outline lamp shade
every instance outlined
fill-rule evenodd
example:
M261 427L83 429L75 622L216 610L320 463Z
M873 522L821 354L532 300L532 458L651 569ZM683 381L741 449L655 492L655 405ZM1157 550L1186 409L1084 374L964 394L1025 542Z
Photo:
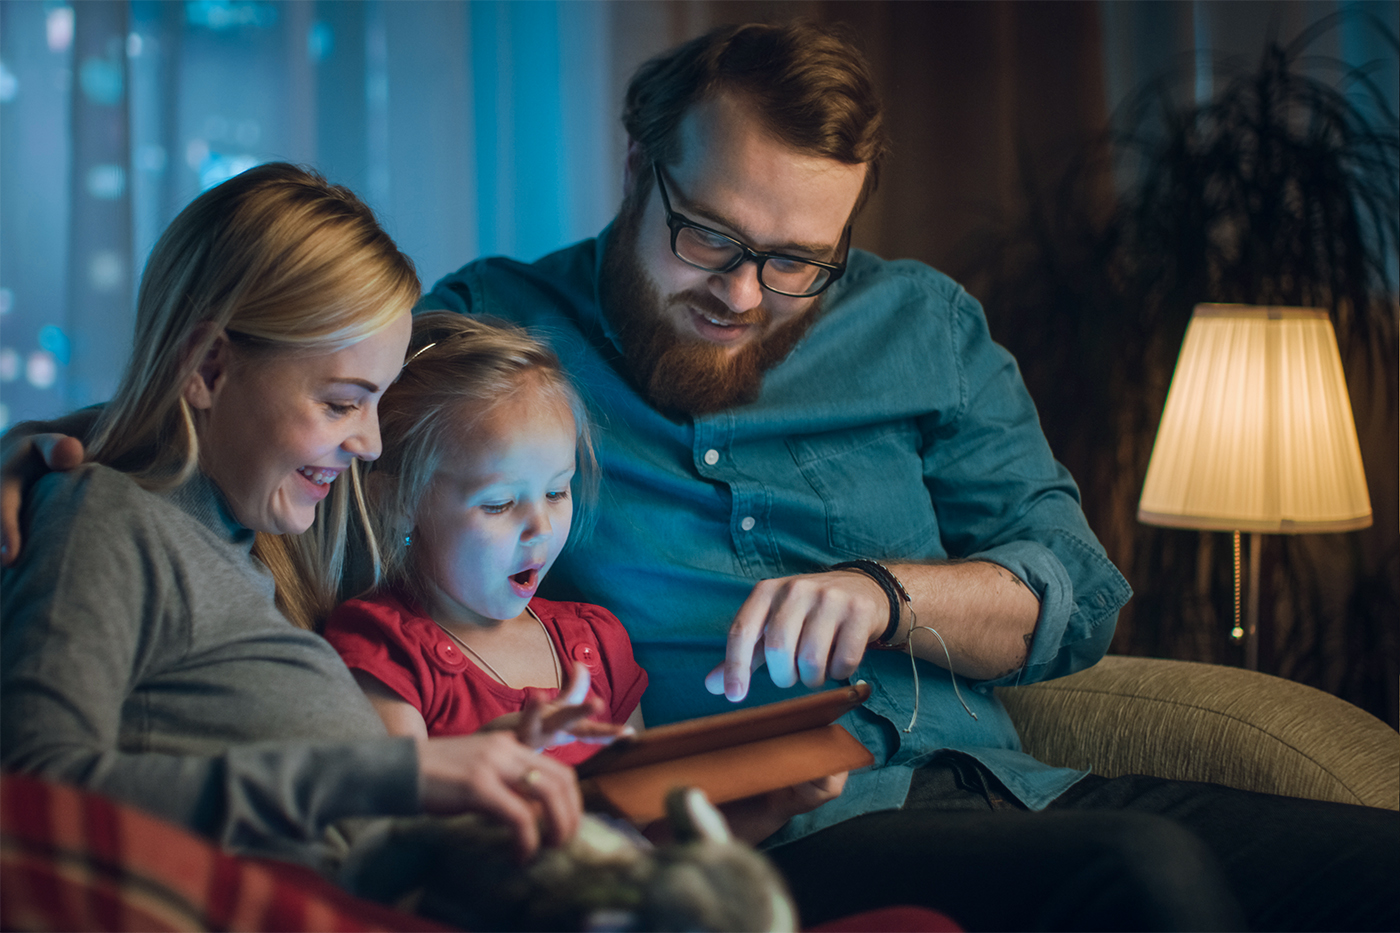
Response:
M1187 329L1150 460L1138 512L1140 522L1197 529L1285 533L1344 531L1366 527L1372 522L1369 496L1335 335L1325 310L1207 304L1197 306Z

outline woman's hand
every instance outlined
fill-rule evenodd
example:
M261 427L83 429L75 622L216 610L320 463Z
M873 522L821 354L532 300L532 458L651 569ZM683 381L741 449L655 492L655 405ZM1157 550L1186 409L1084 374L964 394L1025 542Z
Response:
M567 841L577 831L582 811L582 798L573 768L543 756L518 741L512 733L496 731L460 736L418 740L421 799L426 812L448 814L472 811L491 815L514 830L518 856L523 860L534 854L542 843L553 846Z
M508 730L513 732L521 743L537 750L581 741L594 744L608 744L617 738L635 734L632 725L612 723L593 718L604 711L603 701L598 696L589 696L590 676L587 666L575 663L571 677L555 700L546 701L533 694L528 697L521 712L503 715L482 726L483 730Z

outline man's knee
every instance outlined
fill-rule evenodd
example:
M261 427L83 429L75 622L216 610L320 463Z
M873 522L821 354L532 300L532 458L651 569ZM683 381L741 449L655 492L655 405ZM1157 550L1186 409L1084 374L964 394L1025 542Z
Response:
M1045 906L1045 919L1051 928L1127 928L1149 930L1192 930L1243 929L1243 912L1225 884L1221 867L1203 842L1192 833L1164 817L1132 813L1083 813L1073 816L1075 847L1081 863L1074 882L1059 891Z

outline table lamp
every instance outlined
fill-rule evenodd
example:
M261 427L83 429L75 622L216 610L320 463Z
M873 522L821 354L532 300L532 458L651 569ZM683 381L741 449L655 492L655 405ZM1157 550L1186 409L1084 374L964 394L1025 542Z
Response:
M1258 618L1261 535L1349 531L1371 525L1371 508L1355 426L1333 328L1325 310L1202 303L1189 322L1150 459L1137 515L1146 524L1192 529L1230 531L1234 534L1235 620L1231 638L1245 641L1245 667L1258 669ZM1240 626L1240 534L1251 532L1247 615Z

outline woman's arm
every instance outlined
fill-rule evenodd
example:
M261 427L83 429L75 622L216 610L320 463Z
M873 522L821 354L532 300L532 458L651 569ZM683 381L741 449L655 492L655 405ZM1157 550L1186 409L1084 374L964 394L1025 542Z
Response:
M198 566L183 563L179 553L197 548L201 530L181 539L169 514L142 517L112 494L114 484L129 495L135 484L103 468L88 467L40 482L32 505L45 533L30 537L23 560L5 573L0 620L0 755L6 768L68 781L141 807L217 840L225 848L315 864L326 855L321 832L343 817L486 810L515 826L523 852L535 846L542 817L547 840L558 840L573 831L580 807L574 778L508 736L419 741L386 737L338 660L318 638L278 622L264 624L259 637L240 641L236 622L272 608L270 594L246 590L241 597L182 602L178 594L199 589ZM209 651L210 627L192 631L191 615L222 604L234 632ZM321 724L346 719L359 707L370 724L326 734L304 724L309 710L321 710ZM188 691L189 703L163 704L146 689L157 676L163 689ZM310 654L288 656L284 664L257 657L287 644L303 645ZM270 713L280 719L270 730L258 726ZM212 576L227 575L227 567L213 567Z

